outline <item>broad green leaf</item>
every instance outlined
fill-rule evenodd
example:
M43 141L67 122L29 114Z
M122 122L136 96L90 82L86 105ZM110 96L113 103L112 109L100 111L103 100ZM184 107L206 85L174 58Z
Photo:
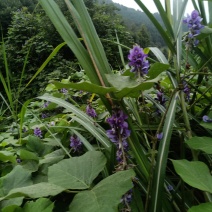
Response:
M12 205L21 206L22 205L24 197L16 197L18 198L14 198L6 200L1 201L0 206L0 210L4 208L7 208L9 206L14 206Z
M39 162L40 166L42 164L48 164L46 163L51 164L53 164L58 162L64 158L65 154L65 153L62 149L58 149L46 155L45 156L43 160L42 158Z
M192 149L196 150L200 150L208 154L212 154L212 139L209 137L193 137L187 141L186 142L187 145Z
M16 205L10 205L12 206L8 206L2 209L1 212L24 212L22 208Z
M118 211L118 206L120 202L121 197L129 190L133 187L132 180L132 179L135 175L134 171L132 170L129 170L125 171L120 171L106 178L96 185L92 190L88 191L83 191L77 194L70 205L69 210L71 212L86 212L90 211L95 212L114 212Z
M152 194L152 198L150 204L150 211L161 211L162 207L162 194L163 192L165 175L169 149L171 137L172 135L173 126L175 121L175 115L177 103L178 96L178 92L176 92L173 96L168 110L165 118L165 122L163 128L163 137L160 143L157 157L156 166L154 174L153 183Z
M212 210L212 203L210 202L206 203L203 203L197 206L194 206L187 211L189 212L211 212Z
M24 149L22 149L17 152L22 160L34 160L38 161L39 160L38 156L34 153Z
M74 83L70 82L66 83L55 82L51 82L56 86L56 88L60 89L65 88L71 88L79 90L87 91L88 92L95 93L101 95L105 95L107 93L116 91L116 89L111 87L104 87L94 84L93 84L89 82L84 82Z
M160 63L154 63L150 68L148 72L147 76L149 80L152 79L156 78L156 77L164 71L168 69L169 67L169 65L168 64Z
M207 129L208 129L212 130L212 123L201 123L200 125Z
M35 184L28 186L12 189L8 194L7 196L0 198L0 201L4 199L19 197L23 197L21 196L32 198L37 198L49 196L54 196L60 193L65 190L65 189L61 187L50 183L44 182L36 184Z
M130 97L137 97L140 95L140 91L148 90L149 89L153 86L155 81L154 80L142 82L139 82L134 79L130 79L132 78L128 76L121 76L118 74L107 74L106 76L108 81L112 86L116 88L117 91L114 94L116 97L120 99L127 96Z
M48 176L48 180L49 182L62 187L65 189L85 189L89 188L93 181L104 168L104 167L106 163L106 159L102 152L95 151L90 151L79 157L73 157L69 159L66 159L50 167L49 166Z
M14 155L15 154L9 151L0 151L0 161L6 162L11 161L9 162L15 163L16 161L16 156Z
M14 167L14 168L10 173L5 176L1 178L0 177L0 181L1 189L0 187L1 192L0 196L3 196L9 194L7 193L13 189L18 188L19 188L30 185L32 184L31 177L31 172L28 171L23 168L22 166L18 165ZM4 195L1 195L2 194Z
M27 149L35 153L39 156L43 156L48 153L49 153L52 148L51 146L47 145L44 144L42 140L35 136L29 136L26 147L27 147Z
M52 212L52 211L54 207L54 203L49 200L50 199L45 198L41 198L39 199L34 202L35 201L26 202L26 205L25 203L23 210L24 208L24 212Z
M180 177L188 184L193 187L199 189L203 191L207 191L211 193L212 193L212 177L210 171L207 166L207 165L202 162L198 161L192 161L192 162L185 160L172 160L175 170Z

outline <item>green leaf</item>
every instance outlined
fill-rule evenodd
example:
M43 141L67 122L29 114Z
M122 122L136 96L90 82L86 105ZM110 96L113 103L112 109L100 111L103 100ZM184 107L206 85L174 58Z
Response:
M154 63L149 70L147 76L149 80L152 79L156 78L156 77L164 71L168 69L169 67L169 65L168 64L160 63Z
M34 153L24 149L22 149L18 151L18 153L21 159L24 160L34 160L38 161L39 160L38 156Z
M140 95L140 91L148 90L149 89L153 86L155 81L154 80L142 82L139 82L133 79L132 80L130 76L121 76L118 74L107 74L106 76L108 81L112 86L116 88L117 91L113 94L119 99L120 99L127 96L130 97L137 97Z
M0 161L7 162L9 161L13 163L16 163L16 156L13 155L15 154L9 151L0 151Z
M129 170L125 171L120 171L106 178L96 185L92 190L88 191L83 191L77 194L70 205L69 210L71 212L86 212L90 211L95 212L99 211L104 212L114 212L118 211L118 206L120 202L121 197L129 190L133 187L132 180L132 179L135 175L134 171L132 170Z
M22 208L16 205L12 205L8 206L4 208L3 208L1 212L24 212Z
M208 129L212 130L212 123L201 123L200 125L207 129Z
M211 212L212 210L212 203L210 202L206 203L203 203L197 206L194 206L189 209L188 212Z
M37 198L49 196L54 196L60 193L65 190L65 189L59 186L49 183L45 182L41 182L43 183L40 183L24 187L12 189L8 194L7 196L0 198L0 201L4 199L12 198L16 197L20 197L25 196L23 197Z
M36 202L32 201L28 202L24 205L24 212L52 212L54 205L55 204L48 199L44 198L41 198L35 201Z
M99 173L103 170L106 163L106 159L102 152L95 151L90 151L79 157L75 157L68 159L66 159L50 167L49 166L48 176L48 180L49 182L62 187L66 189L85 189L89 188L94 179L98 176Z
M202 162L198 161L192 161L192 162L185 160L172 160L175 170L180 177L188 184L193 187L199 189L203 191L207 191L211 193L212 193L212 177L210 171L207 166L207 165Z
M17 188L19 188L30 185L32 184L31 177L31 172L28 171L23 168L22 166L18 165L14 167L14 168L10 173L5 176L1 178L0 179L1 190L0 195L1 196L7 195L10 190Z
M33 152L37 153L38 156L43 156L48 153L49 153L52 147L48 145L45 145L42 140L35 136L29 136L26 147L27 147L27 149Z
M79 90L87 91L88 92L95 93L101 95L105 95L107 93L116 91L116 89L114 88L108 87L104 87L88 82L70 83L72 82L64 83L56 82L52 82L56 87L56 88L60 89L65 88L71 88Z
M53 164L58 162L64 158L65 154L65 153L62 149L58 149L46 155L45 156L43 160L42 158L39 162L40 166L42 164L48 164L46 163L51 164Z
M212 141L210 137L193 137L187 141L186 142L187 145L192 149L196 150L200 150L208 154L212 154Z
M0 206L0 210L4 208L6 209L8 206L15 206L13 205L17 206L21 206L23 202L24 197L16 197L18 198L14 198L6 200L1 201Z

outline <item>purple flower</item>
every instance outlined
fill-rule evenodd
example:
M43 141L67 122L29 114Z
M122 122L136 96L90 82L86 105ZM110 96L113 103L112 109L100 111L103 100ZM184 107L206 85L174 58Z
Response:
M119 141L119 137L121 136L122 141L126 141L126 140L130 135L130 130L128 128L128 124L125 120L129 117L122 112L124 111L119 110L115 112L111 117L107 119L107 122L110 124L111 128L110 130L107 130L107 135L111 140L114 143L118 143Z
M51 103L48 101L46 101L43 106L43 108L49 107L47 106Z
M64 88L63 87L60 91L61 93L66 94L68 93L68 90Z
M190 89L187 83L185 82L187 81L183 81L183 90L186 96L186 100L189 101L190 99Z
M194 48L195 47L199 44L199 40L196 39L196 36L200 34L200 30L205 26L201 25L202 18L199 16L199 12L196 10L195 10L190 14L192 15L187 15L187 19L186 17L183 21L187 25L189 29L189 33L186 37L186 45L187 49L191 48L193 44Z
M93 107L89 104L88 104L86 108L86 114L93 118L97 117L97 114Z
M107 121L109 124L111 128L109 131L108 129L106 133L111 142L115 144L117 148L116 157L117 161L120 163L122 163L124 157L126 156L122 155L129 150L128 144L126 140L130 135L130 131L128 128L128 124L125 120L129 117L128 116L124 114L122 110L116 110L111 117L107 119Z
M209 123L211 123L212 122L212 118L211 120L207 115L204 115L202 118L204 122Z
M173 191L174 189L172 185L168 185L167 188L169 191Z
M79 138L75 135L74 135L70 137L70 146L74 151L75 153L76 151L79 152L82 150L82 143Z
M167 101L164 96L164 93L160 91L157 92L157 97L154 99L156 100L163 106L164 106L166 101Z
M42 138L42 130L41 132L40 128L36 127L34 130L34 135L40 138Z
M130 66L134 67L131 71L131 72L135 72L136 74L140 73L141 77L142 76L148 73L149 65L149 61L145 58L149 55L146 55L143 51L143 50L139 45L135 45L130 51L130 54L128 55L129 63Z
M122 196L121 201L123 204L128 205L132 200L132 194L133 196L132 191L132 189L130 189L127 193Z
M41 116L42 119L44 119L48 117L48 115L44 113L42 113Z
M163 132L162 132L160 133L159 133L156 135L158 140L161 140L163 137Z
M21 163L21 159L18 158L16 159L17 163Z

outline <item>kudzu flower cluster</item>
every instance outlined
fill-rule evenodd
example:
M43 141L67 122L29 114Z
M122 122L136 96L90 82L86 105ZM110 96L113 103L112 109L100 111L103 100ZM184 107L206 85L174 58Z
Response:
M42 138L42 132L40 128L36 127L34 130L34 135L40 138Z
M186 44L186 48L189 49L193 46L192 45L195 47L199 44L199 40L195 37L200 34L200 28L201 30L204 26L201 23L202 19L199 15L198 11L196 10L195 10L190 14L192 15L187 15L187 19L186 17L183 21L187 25L189 29L189 33L188 34L185 38Z
M94 108L89 104L88 104L86 108L86 114L93 118L97 117L97 114Z
M70 137L70 146L74 151L75 152L80 152L82 149L82 143L79 138L75 135L74 135Z
M107 121L112 129L106 131L108 137L116 146L117 147L116 158L119 163L122 163L124 158L123 151L128 151L128 146L127 139L130 135L130 131L128 128L128 124L125 120L128 118L127 114L126 116L122 110L116 110L118 111L114 111L113 115L109 118L108 117Z
M186 100L189 101L190 99L190 89L186 81L183 81L183 92L184 90Z
M148 55L144 53L143 49L138 45L136 45L130 50L130 54L128 56L129 62L130 60L129 65L133 67L134 68L130 71L133 72L137 75L140 76L146 75L148 73L149 65L149 61L146 59Z

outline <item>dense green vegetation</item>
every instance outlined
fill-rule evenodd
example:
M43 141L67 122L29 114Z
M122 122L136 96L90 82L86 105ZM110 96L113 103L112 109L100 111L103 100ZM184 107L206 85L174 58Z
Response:
M212 1L193 1L195 10L189 16L183 17L187 0L167 1L164 9L160 1L154 0L160 14L153 14L145 8L144 1L135 0L145 14L116 4L110 4L112 0L67 0L11 1L0 0L0 15L6 17L2 22L2 39L0 45L0 189L0 211L5 212L88 212L162 212L199 212L212 211L212 178L211 174L212 148L211 140L212 134L212 73L212 9L207 15L206 8L212 8Z

